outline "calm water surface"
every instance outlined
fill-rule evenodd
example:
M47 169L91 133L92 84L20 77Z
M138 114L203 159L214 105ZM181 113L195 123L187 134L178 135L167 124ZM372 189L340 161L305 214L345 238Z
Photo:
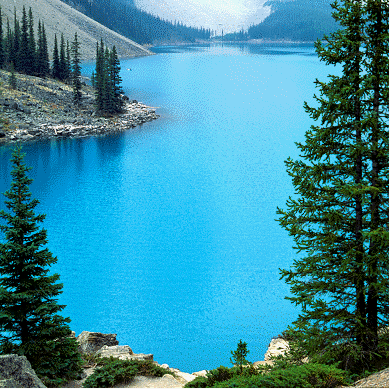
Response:
M28 144L24 148L28 165L32 166L33 194L40 200L39 211L48 214L44 226L48 230L49 248L59 258L54 270L60 274L64 287L60 302L67 305L64 314L72 318L71 327L77 334L84 330L117 333L120 344L128 344L135 352L153 353L156 361L190 372L229 364L230 353L241 339L248 343L250 361L261 360L272 337L280 334L297 315L296 308L283 299L289 289L279 278L278 268L291 266L293 259L292 240L275 220L277 205L282 207L293 190L283 162L288 156L298 156L294 141L301 140L312 122L302 108L304 99L313 103L314 78L322 80L333 70L320 63L310 45L228 45L222 46L166 47L155 48L158 55L121 62L124 90L128 96L158 108L161 119L119 135ZM10 146L1 149L0 191L4 193L10 186ZM86 64L83 72L90 74L93 66Z

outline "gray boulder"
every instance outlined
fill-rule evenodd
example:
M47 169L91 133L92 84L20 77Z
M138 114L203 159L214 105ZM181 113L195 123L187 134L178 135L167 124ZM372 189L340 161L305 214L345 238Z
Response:
M0 355L0 388L44 388L46 387L38 377L35 373L26 357L13 354L7 355Z
M116 346L120 343L116 339L116 334L105 334L97 332L93 332L83 331L77 338L79 352L85 354L93 354L104 346Z
M153 354L134 354L130 347L127 345L122 346L104 346L96 352L96 355L100 357L105 357L109 358L110 357L117 358L123 360L153 360Z

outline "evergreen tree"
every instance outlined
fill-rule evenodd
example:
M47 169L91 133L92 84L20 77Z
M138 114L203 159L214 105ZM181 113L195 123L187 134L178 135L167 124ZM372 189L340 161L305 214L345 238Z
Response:
M59 79L60 77L60 69L59 58L58 45L57 36L55 33L54 40L53 56L52 73L52 77L55 78Z
M14 66L12 62L11 61L10 68L10 72L9 79L8 81L11 88L12 89L17 89L17 80L16 78Z
M103 96L103 108L106 113L110 114L114 112L114 104L113 81L111 76L112 72L111 65L111 55L110 51L107 46L104 51L104 70L105 88L105 92Z
M7 33L5 43L5 63L8 64L12 62L12 57L14 52L13 48L14 40L14 35L10 27L9 19L7 19Z
M40 19L38 22L38 39L37 44L36 67L36 71L39 77L45 77L49 75L50 69L47 48L46 38L43 23L42 25Z
M42 28L40 20L38 22L38 33L37 48L36 67L36 71L38 76L41 77L45 77L44 64L44 56L43 43Z
M8 211L0 211L0 218L4 219L6 224L0 226L5 238L5 242L0 244L0 353L16 353L20 355L25 355L39 376L50 384L61 384L61 378L74 378L80 367L80 358L77 352L76 340L69 337L71 333L69 326L70 319L58 315L64 306L58 304L58 297L62 292L62 285L57 282L59 278L59 274L50 274L49 267L57 261L47 248L47 231L39 228L39 223L43 222L45 215L36 215L34 211L39 201L31 198L29 187L32 181L27 175L28 169L24 163L21 148L17 147L12 156L13 169L11 173L13 179L10 190L4 193L6 199L5 204Z
M74 40L72 43L71 51L72 53L72 76L73 94L74 104L79 105L81 101L81 67L80 62L81 64L80 53L80 44L78 40L77 32L76 31Z
M113 105L113 112L121 112L123 108L123 101L121 97L123 93L123 88L122 90L121 84L122 80L120 76L120 61L119 61L115 45L114 45L112 50L110 54L110 73L112 93Z
M44 75L49 75L50 71L50 65L48 47L47 40L44 23L42 23L42 59L43 63Z
M2 68L4 64L5 58L5 47L3 33L2 14L1 9L1 5L0 7L0 68Z
M71 76L71 60L70 47L69 42L67 39L66 48L66 79L69 79Z
M111 51L106 47L105 49L102 39L99 46L97 42L96 55L96 68L93 77L93 85L95 89L96 104L97 110L103 114L113 114L121 112L123 108L123 102L121 95L123 92L121 87L120 64L115 47L115 45Z
M65 42L63 34L61 34L60 48L59 61L59 78L62 82L63 81L66 79L67 67L66 59L65 46Z
M8 53L10 54L10 58L9 62L10 62L14 63L15 69L19 71L19 63L20 43L20 26L16 16L16 8L14 11L14 25L13 38L12 52Z
M29 58L29 48L28 27L28 23L26 11L23 5L22 12L21 31L20 38L20 42L18 54L18 70L25 73L29 73L29 69L31 58Z
M291 287L292 296L287 298L303 308L295 324L295 333L302 339L301 345L310 357L333 354L337 349L344 368L352 369L360 364L367 364L378 352L378 333L381 327L388 326L388 164L388 62L387 57L388 27L388 1L374 0L346 0L334 5L334 16L343 28L325 39L325 45L318 41L316 47L319 58L329 64L342 64L342 76L331 76L327 83L315 80L321 94L317 97L318 107L312 108L305 103L305 108L312 118L321 122L306 133L306 142L297 144L303 160L286 160L287 170L292 179L298 198L289 198L286 211L278 209L280 223L294 238L298 252L305 252L305 256L294 261L293 269L281 271L282 276Z
M30 59L29 71L29 74L34 74L36 71L36 59L37 61L36 44L34 34L34 29L33 16L32 11L30 6L29 10L29 14L28 25L29 29L28 38L28 55Z
M94 81L95 87L95 98L97 111L103 111L104 107L105 81L104 62L104 45L102 39L99 46L97 42L96 51L96 62L95 83Z
M367 98L367 110L370 150L369 160L370 170L369 178L371 190L369 195L370 207L370 219L368 239L369 241L368 260L367 323L367 327L373 329L368 335L367 341L369 348L377 349L378 345L378 334L376 330L380 325L379 318L388 316L388 308L381 303L388 293L388 282L377 274L382 271L386 247L384 240L388 239L388 233L384 227L388 222L388 214L384 212L383 207L388 191L383 197L383 192L388 190L388 175L386 171L388 164L388 125L386 121L388 117L389 92L388 69L388 32L389 28L388 19L389 15L388 2L379 0L364 1L364 10L367 17L367 24L365 42L367 52L365 66L367 70L366 80Z

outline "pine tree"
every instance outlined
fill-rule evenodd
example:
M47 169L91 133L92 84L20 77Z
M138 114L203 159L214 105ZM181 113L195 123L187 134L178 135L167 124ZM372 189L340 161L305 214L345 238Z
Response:
M52 73L52 77L58 79L60 78L60 69L59 58L58 45L57 36L55 33L54 40L53 56Z
M63 34L61 34L60 47L59 54L59 79L62 81L64 81L66 77L66 59L65 46L65 42Z
M278 208L279 222L294 238L298 252L304 252L305 256L294 261L293 269L281 271L282 276L291 287L292 296L287 298L303 308L295 324L295 334L301 338L303 347L309 356L328 355L337 351L344 368L351 369L368 363L378 352L378 332L388 324L388 164L388 66L386 46L388 41L388 4L384 1L346 0L334 6L334 16L343 28L325 39L325 45L318 41L316 47L319 58L329 64L342 64L342 76L331 76L327 83L316 80L316 85L319 89L318 107L313 108L305 104L305 108L312 118L321 122L306 133L305 143L296 143L304 160L286 160L287 170L292 179L298 198L288 198L286 212Z
M121 85L122 80L120 76L120 61L119 61L115 45L114 45L112 50L110 54L110 73L112 93L113 103L113 111L118 113L122 111L124 105L121 96L123 92Z
M66 46L66 79L69 79L71 76L71 60L70 47L69 42L67 39Z
M14 11L14 24L13 39L12 52L8 53L10 54L10 62L14 63L15 69L18 70L20 69L19 63L20 43L20 26L16 16L16 8Z
M41 214L36 215L34 211L39 202L32 197L29 187L32 181L27 175L28 169L24 163L24 155L18 146L12 156L13 169L11 173L13 179L10 190L4 193L6 199L5 204L8 211L0 211L0 218L5 220L6 225L0 225L0 229L4 234L5 240L0 246L0 353L16 353L20 355L25 355L37 373L46 383L59 385L61 378L74 378L80 367L80 358L77 352L77 345L75 339L69 337L71 333L69 326L70 319L58 315L64 306L58 304L58 297L62 292L62 284L58 283L59 275L49 273L49 267L57 261L47 248L47 231L39 228L39 224L44 221L45 215Z
M31 58L29 58L29 48L28 27L28 23L26 11L23 5L22 11L21 32L20 39L20 43L18 51L18 65L17 69L20 71L29 74L29 69Z
M43 46L42 55L43 66L44 72L44 76L49 75L50 71L50 65L48 47L47 40L44 23L42 23L42 48Z
M8 82L11 89L17 89L17 78L16 78L14 66L12 62L11 61L10 67L10 71L9 78Z
M43 51L43 42L42 29L40 19L38 22L38 31L37 48L36 67L36 71L38 76L41 77L45 77L44 66L43 56L44 58Z
M389 14L388 1L372 0L364 3L364 9L367 16L366 42L367 58L366 62L368 99L368 121L370 149L369 163L371 167L370 178L370 215L369 236L368 266L367 319L367 327L374 330L369 333L367 341L369 348L378 348L378 334L376 330L379 326L379 316L384 317L388 314L387 307L381 303L384 291L388 292L388 282L377 274L382 271L384 250L386 249L386 239L388 239L388 232L384 227L388 222L388 214L383 211L383 204L386 200L387 195L383 196L383 192L388 190L388 175L386 171L388 164L388 124L386 120L388 116L389 92L388 69L388 33L389 25L388 20Z
M36 44L34 34L34 29L33 16L31 6L29 9L28 28L29 28L28 39L28 56L30 59L28 74L35 74L36 72L36 60L37 62Z
M78 40L77 32L76 31L74 40L72 43L71 51L72 53L72 76L73 94L73 98L75 105L79 105L81 101L81 67L80 62L81 64L80 53L80 44Z
M123 92L121 87L120 64L115 46L111 51L107 47L105 48L102 39L99 46L97 42L96 53L96 68L93 77L93 85L95 89L96 105L97 111L105 115L108 115L118 113L123 110L123 102L121 95Z
M95 95L96 107L98 112L103 110L104 108L105 81L104 64L104 45L102 39L99 46L97 42L96 49L96 61L95 84Z
M1 9L1 5L0 7L0 68L2 68L4 64L5 58L5 46L3 34L2 14Z
M104 72L105 78L105 92L103 96L103 108L106 113L109 114L113 113L114 109L114 98L113 81L111 76L112 72L111 65L111 55L110 51L107 46L104 51Z
M12 31L10 27L9 19L7 19L7 33L5 43L5 64L9 64L13 62L12 59L13 54L14 52L13 48L14 40L14 36Z

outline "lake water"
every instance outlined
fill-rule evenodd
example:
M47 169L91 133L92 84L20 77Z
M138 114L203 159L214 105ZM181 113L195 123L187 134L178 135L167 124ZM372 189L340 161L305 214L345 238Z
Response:
M188 372L215 368L222 364L230 367L230 351L235 349L240 339L248 343L250 361L262 360L271 338L281 333L297 315L297 309L284 299L289 289L279 278L278 268L288 268L294 260L293 241L276 221L276 206L283 207L293 189L283 162L288 156L298 157L294 141L301 140L312 122L302 108L304 100L313 103L315 77L325 80L327 74L334 72L318 60L311 45L285 45L245 45L162 47L154 49L159 55L121 61L124 91L129 97L158 108L161 119L121 134L70 140L54 140L24 145L27 164L33 167L31 175L35 180L31 187L34 196L40 200L39 211L47 214L44 226L48 230L49 248L59 259L53 270L60 273L64 288L59 302L67 305L64 314L72 319L71 327L78 334L83 330L116 333L120 344L127 344L137 353L153 353L155 360ZM10 186L10 146L1 147L0 193ZM90 75L93 66L85 64L83 71Z

